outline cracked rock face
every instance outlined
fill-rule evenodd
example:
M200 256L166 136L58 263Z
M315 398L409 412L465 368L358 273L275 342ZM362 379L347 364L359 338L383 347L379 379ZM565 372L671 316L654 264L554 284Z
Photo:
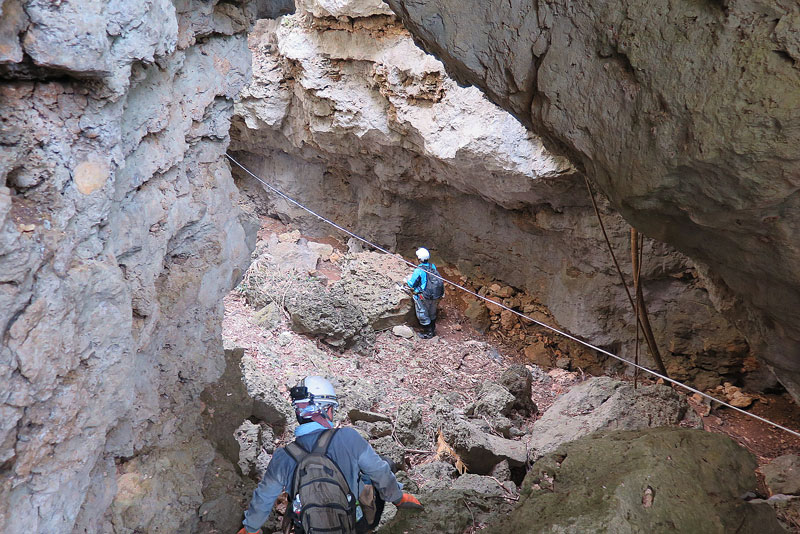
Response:
M646 235L669 243L706 266L704 277L715 304L743 331L758 354L772 364L780 380L797 398L800 393L800 274L800 241L797 230L800 223L800 88L800 14L795 1L705 2L615 0L604 3L524 0L477 4L467 11L457 0L386 0L419 42L443 61L455 79L481 87L492 100L508 110L582 168L604 191L621 214Z
M630 307L605 246L583 180L564 159L552 155L510 115L491 104L474 88L462 88L447 76L441 63L415 46L409 34L391 16L362 17L354 10L347 19L317 16L325 2L298 4L298 14L275 21L260 21L249 39L254 58L254 79L241 93L232 127L232 149L240 161L269 182L345 227L410 257L421 243L434 250L434 261L451 260L466 274L484 273L531 292L547 306L560 325L633 360L634 346ZM738 374L750 349L735 327L719 314L694 264L668 246L647 240L643 270L645 290L653 325L671 373L704 387L719 384L719 374ZM295 222L308 232L329 233L331 229L292 204L270 195L246 173L234 168L238 182L261 210ZM601 207L614 246L626 266L630 243L629 226L604 203Z
M244 35L251 23L253 6L246 2L198 2L189 0L134 2L4 0L0 5L0 145L0 493L0 532L160 532L162 528L190 530L196 522L205 468L214 457L210 444L197 435L200 391L221 374L224 364L221 345L222 296L235 284L248 263L250 247L235 204L238 195L224 158L233 99L249 76L250 60Z

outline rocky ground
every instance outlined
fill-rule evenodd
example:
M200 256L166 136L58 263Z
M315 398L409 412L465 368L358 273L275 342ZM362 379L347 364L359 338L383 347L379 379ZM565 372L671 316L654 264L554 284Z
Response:
M700 469L691 476L711 494L723 485L730 494L706 505L722 518L755 517L778 530L774 512L759 500L770 496L800 493L778 481L792 478L793 454L800 451L800 440L730 410L717 407L644 378L634 390L630 376L592 377L589 352L581 352L582 368L575 363L576 346L540 331L534 332L495 313L476 318L467 301L451 287L442 303L436 338L422 341L403 325L416 326L407 296L396 285L411 271L401 261L331 239L310 240L277 221L264 218L253 266L242 285L226 298L223 331L227 348L239 347L238 362L250 397L274 409L272 414L251 417L236 429L239 470L253 481L258 480L275 448L291 440L293 421L288 406L288 388L305 375L320 374L334 379L343 398L338 420L360 429L377 450L402 466L399 478L429 506L421 517L388 512L384 532L413 532L424 523L429 531L459 533L480 530L501 516L515 522L530 512L511 510L526 502L535 483L522 478L565 454L565 448L610 431L616 436L609 449L643 447L642 466L634 467L613 484L621 484L645 470L661 473L658 461L648 458L651 427L671 426L706 429L719 436L697 437L693 430L681 441L688 470ZM798 411L787 395L745 393L733 386L716 394L730 399L748 395L750 410L787 426L800 427ZM674 479L655 476L648 489L659 492L659 504L668 502L667 494L684 495ZM797 528L792 496L771 498L786 528ZM587 512L581 516L588 529L613 522L615 514L595 516ZM704 463L723 462L714 469L730 472L731 480L721 480L701 468ZM709 459L705 453L710 447L736 450L735 455ZM561 523L554 503L551 511L536 509L539 517L551 516L553 528ZM332 306L320 315L301 302ZM369 292L359 282L372 268L381 275L370 274ZM547 314L532 300L530 313ZM738 497L749 491L754 506ZM457 277L457 270L444 268L445 275ZM252 485L243 488L242 503ZM576 510L589 505L575 502Z

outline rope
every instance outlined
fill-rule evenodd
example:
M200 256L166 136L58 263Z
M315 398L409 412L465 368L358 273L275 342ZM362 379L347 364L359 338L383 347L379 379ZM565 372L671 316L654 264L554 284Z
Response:
M649 374L736 411L765 423L800 438L800 433L762 417L739 408L683 383L603 349L552 326L548 325L510 308L501 303L480 295L457 283L451 281L438 274L430 273L430 275L439 278L445 283L477 298L493 304L531 322L593 350L624 363ZM230 155L226 153L226 157L269 190L289 202L344 233L385 254L396 257L409 266L416 268L417 265L396 254L395 254L331 221L280 191L253 173Z

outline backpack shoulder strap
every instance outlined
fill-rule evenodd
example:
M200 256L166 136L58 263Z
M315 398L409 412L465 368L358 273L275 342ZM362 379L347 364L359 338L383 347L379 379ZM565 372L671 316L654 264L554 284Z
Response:
M338 429L330 429L323 431L318 439L313 449L313 453L318 453L324 455L326 455L331 442L337 430Z
M302 460L310 453L294 441L291 444L286 445L284 449L291 458L299 465Z

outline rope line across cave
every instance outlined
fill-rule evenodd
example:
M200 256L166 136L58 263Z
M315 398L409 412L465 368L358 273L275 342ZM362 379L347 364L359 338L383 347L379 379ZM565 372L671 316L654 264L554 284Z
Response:
M624 363L705 398L798 437L800 437L800 433L760 416L739 408L690 386L596 346L577 337L552 326L543 323L505 305L481 295L459 284L434 273L428 275L439 278L445 283L477 298L490 303L542 327L600 353ZM357 240L385 254L396 257L410 266L415 268L417 265L394 253L358 235L321 215L292 198L268 183L252 172L230 155L226 153L228 159L272 192L322 221Z

